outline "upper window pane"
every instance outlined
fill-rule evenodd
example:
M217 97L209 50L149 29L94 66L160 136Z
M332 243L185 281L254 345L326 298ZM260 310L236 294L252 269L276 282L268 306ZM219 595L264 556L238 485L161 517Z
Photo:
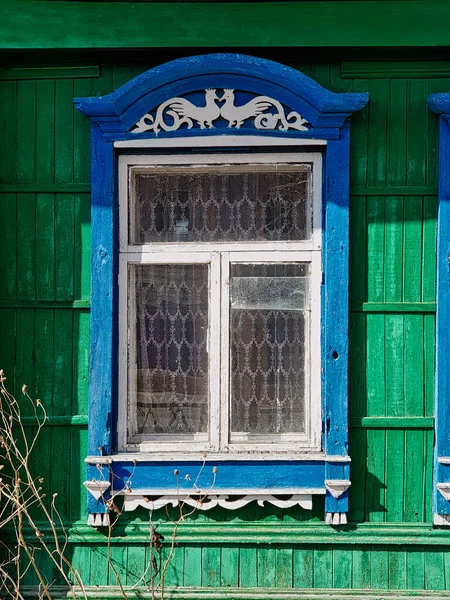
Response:
M241 165L222 167L192 168L172 167L145 169L133 169L130 176L129 239L131 244L141 244L158 242L227 241L261 241L306 240L310 238L312 215L310 185L312 168L308 165L268 165L262 166Z

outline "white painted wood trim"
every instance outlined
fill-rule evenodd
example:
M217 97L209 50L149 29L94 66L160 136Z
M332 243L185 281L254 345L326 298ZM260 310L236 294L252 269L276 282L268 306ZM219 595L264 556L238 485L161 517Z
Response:
M209 362L208 366L209 380L209 425L210 447L215 451L219 450L220 444L220 432L221 410L220 400L221 354L220 348L221 340L221 308L220 304L221 288L221 259L219 253L213 252L211 255L209 297L209 319L208 350Z
M258 452L254 451L253 445L250 452L247 445L246 452L240 453L232 452L228 453L220 452L208 454L200 450L187 452L186 450L175 448L173 452L164 452L160 444L158 444L158 449L153 452L140 452L138 448L134 451L107 456L89 456L84 459L87 464L110 464L118 462L169 462L182 463L188 461L197 461L201 463L205 461L211 462L232 461L246 461L250 460L265 461L305 461L324 462L328 460L324 453L301 451L303 452L279 451L275 454L268 451ZM350 462L349 457L342 457L341 462Z
M230 264L228 252L223 252L221 262L221 342L221 364L220 375L221 379L220 383L221 401L221 430L220 451L227 452L229 447L230 427L230 408L229 391L230 335L230 329L229 324L230 320L229 303L229 276Z
M176 149L190 147L198 148L223 147L256 146L262 147L269 146L299 146L318 147L327 145L327 140L302 138L272 136L232 135L225 134L214 136L200 136L169 138L142 139L119 141L114 142L114 147L123 149L162 148L174 148Z

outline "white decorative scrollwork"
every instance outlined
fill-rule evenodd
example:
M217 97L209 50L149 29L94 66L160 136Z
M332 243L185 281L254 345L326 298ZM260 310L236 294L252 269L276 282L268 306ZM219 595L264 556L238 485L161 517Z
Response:
M215 89L206 89L205 94L205 106L197 106L187 99L180 97L175 97L164 102L157 107L155 116L149 113L145 114L136 124L131 133L135 134L150 131L158 134L161 130L168 131L175 131L185 124L189 130L196 124L202 129L214 127L213 122L220 117L227 121L227 127L239 129L248 119L253 119L254 128L262 130L276 130L285 131L292 129L299 131L307 131L306 121L299 113L292 111L285 115L285 110L280 102L267 96L258 96L241 106L235 106L235 89L224 89L222 96L218 96Z
M209 510L217 506L233 510L240 508L253 501L257 501L258 505L263 506L265 502L281 508L288 508L298 505L305 509L312 510L312 496L308 494L294 494L283 500L272 495L262 494L252 494L230 499L228 494L208 494L207 496L181 495L168 494L155 498L147 496L139 495L126 494L124 500L124 511L131 511L140 506L152 510L156 510L167 505L177 506L181 502L186 505L191 506L199 510Z

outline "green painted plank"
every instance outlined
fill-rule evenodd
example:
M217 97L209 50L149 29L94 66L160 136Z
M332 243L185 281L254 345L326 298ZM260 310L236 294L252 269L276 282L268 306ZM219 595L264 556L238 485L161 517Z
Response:
M375 46L390 47L446 46L448 42L446 24L450 19L450 6L437 0L406 2L399 0L390 2L388 22L378 2L326 1L320 3L309 1L300 3L284 2L244 2L150 3L106 2L65 2L21 0L12 0L3 7L3 30L1 47L13 49L28 48L94 48L199 47L270 47L274 46L333 47L368 47ZM36 23L46 24L37 29Z
M52 414L57 415L65 415L70 414L71 408L71 397L73 370L73 351L72 344L67 341L73 339L73 312L70 310L60 310L55 312L55 332L53 354L54 358L53 377L53 399Z
M420 431L405 431L405 472L404 495L404 520L410 522L419 522L424 521L424 436L427 433Z
M55 182L73 182L74 128L74 109L73 105L74 91L72 80L57 80L55 83Z
M111 549L109 564L108 585L113 586L118 586L119 584L125 585L126 581L127 565L126 563L127 559L127 550L126 546L112 546Z
M100 76L100 69L98 65L77 65L75 66L60 66L46 67L42 66L36 67L18 67L4 68L0 69L0 80L34 80L61 79L92 78Z
M407 162L406 177L406 183L412 185L426 185L426 161L424 160L429 142L428 131L428 116L429 112L427 102L428 95L427 84L425 78L420 80L410 80L408 83L408 95L407 104L408 126L406 145ZM416 73L419 74L424 65L419 63L415 67Z
M353 366L349 371L349 417L351 421L363 418L367 414L366 397L366 375L365 371L366 359L366 316L361 314L349 314L349 364Z
M327 547L319 546L314 548L314 559L313 576L314 588L333 588L333 547Z
M90 122L88 118L76 110L73 115L73 128L74 136L73 157L74 181L78 184L84 184L90 180ZM74 97L87 97L93 95L93 90L92 81L88 80L80 79L73 82L73 89Z
M16 364L15 360L16 342L16 317L17 311L8 309L5 310L0 310L0 338L2 342L0 345L0 368L3 368L6 379L6 387L10 393L15 393L15 378Z
M397 79L424 79L446 77L450 75L450 61L435 61L431 60L421 61L399 61L342 61L341 74L344 78L354 78L358 79L363 78L384 79L388 78Z
M415 302L421 300L421 270L422 230L422 208L423 200L418 197L406 197L404 207L404 217L405 221L404 228L403 279L403 299L407 302Z
M443 552L436 549L436 550L425 552L425 590L445 590L445 580L444 561Z
M433 518L433 474L434 452L434 431L429 431L424 433L424 486L424 521L431 522Z
M233 546L223 546L221 550L221 586L237 587L239 582L239 547Z
M304 546L294 547L293 561L294 575L294 582L293 584L295 588L313 588L314 554L313 547Z
M184 548L176 543L173 549L172 557L167 564L165 575L165 585L170 586L181 586L183 583L184 561ZM165 544L162 554L163 559L162 564L165 565L167 560L169 557L171 549L171 540L169 543ZM161 572L161 578L162 576L162 570Z
M55 296L55 250L54 229L55 225L54 221L55 207L54 196L49 194L36 194L36 247L37 251L36 258L36 298L39 300L52 300Z
M53 80L43 80L36 83L36 146L37 150L36 155L36 182L54 182L55 170L55 84Z
M406 161L407 133L407 108L406 104L407 96L407 83L405 79L400 80L394 79L389 81L388 127L387 161L388 165L387 180L387 185L404 185L406 178Z
M19 299L24 300L34 300L36 297L36 197L32 194L20 194L17 198L17 294Z
M432 196L424 196L423 203L422 260L422 300L426 302L435 301L436 275L436 234L437 212L437 204L436 197Z
M385 520L389 522L398 522L403 520L403 508L404 500L403 496L404 470L404 453L405 445L404 441L405 435L403 431L395 430L386 430L386 462L385 483L386 487L385 492L385 505L386 511L385 516Z
M219 587L221 579L221 551L220 547L206 546L202 550L202 587Z
M276 587L276 552L275 548L265 545L259 546L257 551L258 557L257 569L258 577L258 587Z
M369 302L382 302L384 299L384 270L383 266L384 254L385 214L385 200L381 197L372 197L367 199L367 290Z
M386 435L384 431L374 430L367 430L367 462L366 485L366 500L365 504L366 510L366 520L373 522L383 522L385 519L386 506L385 508L385 492L386 488L385 483L385 443Z
M139 585L145 585L148 579L144 575L147 569L145 546L139 546L127 545L127 560L126 565L127 569L126 576L126 585L130 586Z
M8 148L8 152L3 152L0 164L0 182L4 183L16 181L17 177L17 98L17 82L0 82L0 129L2 132L3 142Z
M2 267L3 275L0 279L0 297L7 299L12 299L16 297L17 285L17 201L16 196L12 194L2 196L1 201L2 221L3 225L0 237L0 254L2 258Z
M420 416L424 414L424 329L423 316L419 315L404 315L405 333L404 345L405 363L405 407L406 415L411 416Z
M256 547L248 546L241 546L239 550L239 584L241 588L255 587L257 586L258 576L258 572L257 551Z
M17 85L17 106L18 116L16 133L17 137L17 180L24 183L30 183L35 181L36 165L36 81L20 81Z
M371 551L363 547L357 547L353 549L352 567L353 569L353 577L352 584L354 588L366 589L371 587Z
M389 589L396 590L404 590L406 587L406 553L404 548L391 548L389 551Z
M89 546L81 545L75 545L72 550L71 559L72 564L74 568L79 574L82 581L88 581L90 573L90 550Z
M434 429L434 417L366 417L358 421L351 421L351 426L354 427L370 428L375 429Z
M51 427L69 426L80 427L88 426L88 418L87 414L73 415L62 415L54 416L51 414L47 414L47 420L45 426L46 428ZM36 422L34 416L22 417L22 423L24 427L34 427ZM41 399L42 394L37 394L35 395ZM38 381L38 376L35 377ZM47 408L48 404L44 407Z
M366 257L367 249L366 201L364 197L356 201L352 196L350 203L350 220L349 224L350 228L350 272L349 291L350 303L357 302L362 303L366 300L367 286Z
M385 209L385 237L384 260L384 299L386 303L394 303L401 302L402 298L402 258L403 250L402 246L403 240L403 197L391 197L386 200Z
M421 313L436 312L436 302L373 302L357 303L355 302L350 305L350 310L353 312L392 313Z
M388 589L389 585L389 550L384 547L372 547L371 560L371 587L377 589Z
M388 117L389 89L389 82L370 81L369 86L370 107L369 110L369 132L368 159L367 182L367 186L382 186L387 184L387 133Z
M53 396L53 354L54 334L59 335L54 329L54 315L53 311L43 310L45 311L37 310L35 313L35 337L36 359L37 363L34 394L40 399L46 411L50 413L51 411Z
M73 316L73 381L72 404L72 414L79 415L86 415L88 411L88 379L89 357L89 314L81 312L76 312Z
M359 200L360 197L373 196L378 196L382 197L391 196L407 196L411 197L416 196L433 195L437 194L437 185L415 186L416 185L393 186L388 186L381 183L378 185L372 185L368 186L362 185L352 185L349 192ZM354 118L361 113L357 113L352 119L352 124Z
M19 299L17 300L0 300L0 309L6 309L13 308L22 309L26 308L39 309L48 309L52 310L57 309L74 309L82 311L87 311L90 307L90 300L58 301L23 300Z
M335 548L333 552L333 588L353 588L352 575L352 548L344 546L339 548Z
M276 587L281 588L293 588L293 552L292 548L280 547L276 551Z
M192 545L185 545L185 559L184 582L184 586L200 586L202 582L202 549L200 546Z
M86 520L87 492L86 488L82 484L85 479L86 467L84 461L84 457L88 455L88 433L87 428L72 431L71 438L71 465L75 470L78 475L78 480L74 477L74 484L71 489L70 507L73 520L80 519Z
M65 520L69 518L70 514L70 491L71 485L79 485L79 477L76 477L76 471L72 471L70 467L71 463L70 458L71 435L69 427L52 427L51 432L51 486L52 494L57 494L56 502L56 506L61 518ZM45 462L49 462L47 456ZM74 479L72 483L72 476Z
M402 315L394 315L392 314L385 317L385 350L386 390L386 414L390 416L404 416L404 395L405 391L404 376L404 319L407 319ZM382 354L377 358L382 359Z
M385 362L382 358L385 350L385 315L371 314L367 315L366 328L367 336L366 365L367 405L367 412L368 416L384 416L386 413L386 397L385 384L386 376L385 367Z
M0 182L0 194L7 193L90 193L91 186L89 182L74 183L62 181L64 182L36 182L28 183L24 182L12 183L6 183Z
M367 157L368 137L369 109L367 105L363 110L359 111L352 116L351 126L350 157L351 190L359 186L364 187L367 183ZM369 83L364 79L359 81L353 81L352 92L367 92L369 88Z
M75 249L74 245L75 231L75 226L74 222L75 214L73 197L71 195L57 194L55 202L56 206L55 225L55 245L56 267L56 279L55 283L56 289L55 294L56 300L74 300L74 259Z
M358 522L364 521L365 513L365 496L366 474L366 454L367 448L366 431L363 429L350 429L349 442L349 450L352 458L351 469L351 482L352 480L351 492L349 495L349 520Z
M424 548L419 547L417 548L408 548L408 552L406 554L406 587L409 589L416 590L424 589L425 573Z
M74 215L75 229L74 236L75 240L74 249L74 297L78 299L88 300L90 296L90 235L91 231L90 220L90 197L86 194L74 196Z
M91 547L90 564L90 574L89 581L92 582L99 586L108 584L108 579L109 567L107 553L107 548L104 546Z
M16 329L16 342L15 346L16 356L16 373L15 390L9 388L10 393L14 393L18 400L24 399L22 392L22 386L26 383L31 397L34 397L36 369L35 324L35 310L22 310L17 312ZM30 416L35 413L28 400L21 403L21 413L25 416Z

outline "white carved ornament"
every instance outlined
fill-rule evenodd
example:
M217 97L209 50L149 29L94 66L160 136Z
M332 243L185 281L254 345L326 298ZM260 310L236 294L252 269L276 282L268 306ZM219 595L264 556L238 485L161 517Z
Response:
M199 510L209 510L217 506L233 510L238 509L253 501L257 501L258 505L263 506L265 502L281 508L288 508L298 505L307 510L312 510L312 496L307 494L293 494L287 499L281 499L271 495L257 494L247 495L233 499L229 499L229 495L211 494L196 497L191 495L186 496L169 494L154 498L138 495L125 495L124 502L124 511L130 511L134 510L140 506L152 510L156 510L167 505L178 506L180 502L193 507Z
M299 131L307 131L306 120L298 113L292 110L286 117L284 108L280 102L267 96L258 96L243 105L235 106L234 89L224 89L220 98L215 89L205 89L205 106L197 106L185 98L179 97L172 98L159 105L154 117L149 113L145 114L136 124L131 133L137 134L150 131L158 134L161 130L168 131L175 131L185 124L189 130L196 124L202 129L214 127L213 122L221 117L228 122L227 127L239 129L247 120L254 119L253 123L256 129L285 131L292 129Z

